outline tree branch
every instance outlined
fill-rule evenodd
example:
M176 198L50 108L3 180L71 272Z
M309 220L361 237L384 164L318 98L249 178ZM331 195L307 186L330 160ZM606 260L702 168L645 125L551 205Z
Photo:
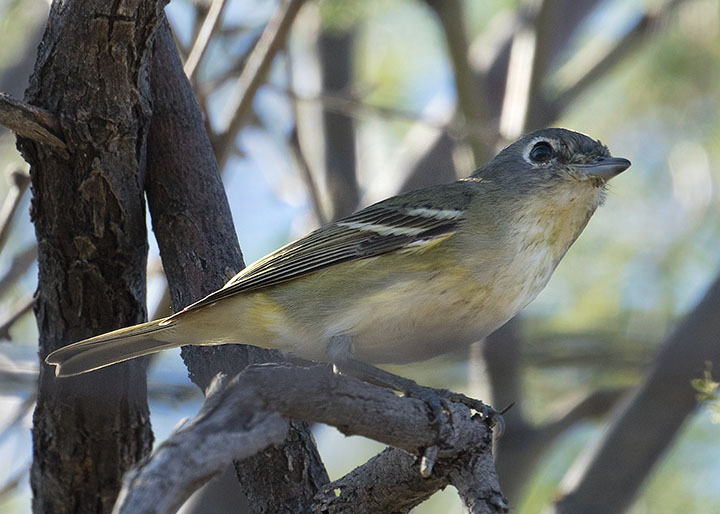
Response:
M566 492L555 508L556 513L614 514L626 511L657 461L666 450L685 421L697 408L697 391L691 386L691 380L703 377L707 361L720 363L720 345L717 338L720 333L720 274L702 300L666 340L650 372L631 400L627 402L590 460L582 459L577 462L585 463L580 471L573 469L567 475L579 477L578 482L564 487ZM651 432L645 429L652 426Z
M355 127L353 118L347 115L323 109L322 116L322 130L325 177L325 188L330 204L330 219L335 219L350 214L358 208L360 194L356 170ZM325 29L319 31L315 42L318 55L322 90L334 94L351 90L352 86L353 50L355 35L353 30Z
M521 15L521 20L513 37L510 52L505 90L499 124L500 134L507 140L512 140L524 133L532 122L531 115L533 109L538 109L538 105L543 99L541 87L547 67L553 54L550 42L556 20L555 9L558 3L544 0L535 0L528 3Z
M23 250L13 256L13 257L8 270L0 279L0 297L4 295L7 291L33 264L37 260L38 250L37 245L33 243Z
M296 122L289 136L289 145L295 159L301 177L306 186L306 188L310 197L314 215L319 226L326 224L328 220L325 216L319 191L309 164L300 145L298 130ZM297 106L294 101L294 110L295 120L297 120Z
M282 0L277 10L273 15L247 61L243 70L232 91L225 110L229 115L220 121L220 133L214 146L220 168L222 169L231 153L235 138L243 123L256 92L265 78L275 55L284 44L285 38L304 0Z
M13 98L6 94L0 92L0 124L22 137L60 149L66 149L66 145L59 134L62 134L59 123L53 114L46 110Z
M7 240L11 223L14 218L23 195L27 189L30 183L30 178L28 174L21 170L15 170L10 173L11 186L0 210L0 253L2 250Z
M211 38L216 31L227 0L212 0L210 7L196 38L184 66L184 72L192 82L199 64L203 57L208 47Z
M261 408L260 403L246 397L239 402L227 397L232 388L226 386L221 374L209 387L206 399L198 415L175 431L154 453L152 457L129 472L124 478L123 487L113 512L117 514L140 514L145 513L170 514L175 512L193 492L211 478L225 469L232 459L244 459L264 449L269 445L281 443L287 434L288 424L276 413L269 413Z
M144 194L146 136L151 111L147 75L156 23L161 7L156 0L131 0L122 2L68 0L52 5L32 77L23 102L51 111L60 129L42 112L22 112L56 137L47 139L43 132L31 132L30 138L18 137L18 146L30 166L33 196L31 215L38 241L38 288L34 305L39 332L39 362L38 399L33 418L33 460L31 480L34 512L109 513L119 490L123 473L150 451L152 439L147 402L145 363L142 359L88 375L59 380L43 360L48 353L68 343L145 320L147 239ZM73 159L67 159L57 137L61 134Z
M276 412L287 418L299 417L336 426L344 433L362 435L392 445L416 456L422 454L424 448L437 444L436 432L428 417L427 406L421 400L399 397L391 391L349 377L336 375L326 366L301 367L284 364L249 367L232 380L221 393L222 398L201 411L200 420L191 425L211 426L222 434L226 427L247 426L247 413L251 412L261 420L267 420L267 412ZM449 420L442 428L441 447L433 478L421 479L418 462L396 450L387 451L347 477L324 488L314 508L316 512L338 512L351 500L356 510L358 501L374 505L373 512L379 513L404 511L446 485L455 485L463 496L469 512L488 513L507 512L507 505L498 486L491 455L491 432L479 416L471 416L469 409L459 404L451 404ZM171 451L175 454L164 471L156 475L166 483L175 483L175 477L166 469L175 469L188 459L188 449L193 455L215 453L210 447L182 448L171 438L163 458ZM153 482L153 489L165 491L176 487ZM230 457L226 452L225 460L216 464L214 471L219 472ZM146 484L148 479L139 476L134 480L139 484ZM254 448L267 444L267 439L262 439ZM409 487L405 480L413 482L419 489ZM394 462L392 474L388 468L388 462ZM195 475L201 481L205 469ZM136 504L152 505L147 499ZM200 433L191 438L198 444ZM331 492L340 489L339 497ZM136 494L131 488L127 494ZM184 428L180 435L187 436ZM193 482L186 478L183 483Z

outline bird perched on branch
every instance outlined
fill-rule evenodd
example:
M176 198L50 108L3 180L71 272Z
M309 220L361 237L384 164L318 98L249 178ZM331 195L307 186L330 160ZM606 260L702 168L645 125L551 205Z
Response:
M528 304L544 288L557 265L605 197L605 183L631 165L627 159L611 157L607 147L585 135L564 129L544 129L522 137L466 179L413 191L384 200L327 225L279 249L245 268L222 288L170 317L110 332L60 348L48 355L45 362L55 366L58 377L77 375L162 350L187 345L247 344L286 351L300 358L326 362L375 364L417 361L462 348L487 336Z

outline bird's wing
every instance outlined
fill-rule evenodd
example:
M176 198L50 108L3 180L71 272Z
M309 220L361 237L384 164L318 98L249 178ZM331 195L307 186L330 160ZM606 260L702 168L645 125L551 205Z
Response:
M467 183L458 182L424 189L391 198L373 205L318 229L304 237L292 242L250 265L235 276L220 289L188 307L178 314L203 307L230 296L279 284L343 262L371 257L403 249L410 245L418 246L436 239L452 235L461 221L473 196Z

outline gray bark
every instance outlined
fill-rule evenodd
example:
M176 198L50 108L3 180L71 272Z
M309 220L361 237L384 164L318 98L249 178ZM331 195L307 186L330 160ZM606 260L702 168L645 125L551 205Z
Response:
M33 462L31 473L34 513L98 513L111 511L124 472L149 452L152 440L146 397L145 361L139 360L80 377L57 380L42 360L50 352L73 341L145 320L145 265L147 249L144 209L145 142L150 116L149 92L147 76L153 33L159 10L157 2L134 0L122 3L71 0L53 4L25 101L55 115L70 158L51 148L20 137L17 144L30 166L33 195L31 213L38 241L39 276L35 308L39 331L40 370L38 400L33 421Z

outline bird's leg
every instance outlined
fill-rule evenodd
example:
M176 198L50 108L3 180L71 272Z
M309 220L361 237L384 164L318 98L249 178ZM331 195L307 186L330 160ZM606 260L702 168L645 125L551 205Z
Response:
M331 337L328 349L335 370L343 374L353 376L358 379L400 392L405 395L423 400L429 407L432 415L431 422L440 435L443 410L448 411L447 402L461 403L479 412L492 428L499 426L499 437L504 431L505 425L501 413L479 400L474 399L462 394L443 389L432 388L420 385L414 381L357 360L352 357L352 337L345 335Z

